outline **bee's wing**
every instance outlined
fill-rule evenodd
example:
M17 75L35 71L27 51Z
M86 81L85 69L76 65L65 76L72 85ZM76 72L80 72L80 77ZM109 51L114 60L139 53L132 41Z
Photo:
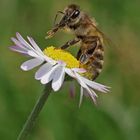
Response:
M102 36L104 40L105 44L107 44L109 46L114 46L114 44L111 39L102 32L97 26L99 24L94 20L96 19L93 19L89 21L89 24L93 26ZM93 21L94 21L94 22L93 23ZM94 24L95 23L97 24Z

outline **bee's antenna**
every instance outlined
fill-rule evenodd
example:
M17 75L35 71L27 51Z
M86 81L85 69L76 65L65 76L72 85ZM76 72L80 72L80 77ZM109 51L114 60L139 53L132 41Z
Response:
M54 21L54 26L56 22L56 20L59 14L63 14L64 16L65 13L61 11L57 11Z

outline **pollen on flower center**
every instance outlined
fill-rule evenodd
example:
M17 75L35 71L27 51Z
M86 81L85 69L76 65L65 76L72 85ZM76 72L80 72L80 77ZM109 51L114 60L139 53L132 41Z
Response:
M45 55L48 55L46 56L50 57L55 60L58 61L60 60L65 62L66 63L66 67L71 68L78 68L80 64L78 60L72 55L70 53L58 48L56 48L52 46L48 47L43 51Z

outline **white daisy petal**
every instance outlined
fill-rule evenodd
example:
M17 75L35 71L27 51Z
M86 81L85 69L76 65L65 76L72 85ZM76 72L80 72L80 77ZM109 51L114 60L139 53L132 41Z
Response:
M44 55L45 56L41 49L39 47L33 39L33 38L27 36L28 39L30 43L34 49L34 51L39 57L44 59Z
M74 78L75 78L74 72L70 69L69 68L65 68L65 72L70 76Z
M15 43L16 47L11 47L11 50L16 51L20 53L23 53L28 55L32 57L38 58L46 61L52 64L52 65L56 64L56 61L50 58L43 53L42 50L41 50L33 39L34 38L28 37L28 39L31 44L31 45L26 41L24 39L19 33L16 33L17 39L15 38L11 38L11 40ZM25 51L23 50L20 49L26 49L24 50L26 51L28 52L23 52Z
M29 53L27 54L33 57L38 58L40 56L38 55L34 52L35 51L30 50L26 53Z
M32 37L27 37L29 41L31 44L35 49L36 50L42 54L43 54L42 51L36 43Z
M54 76L53 79L52 83L52 87L54 91L58 91L61 87L63 83L65 75L64 67L59 67L56 71Z
M35 58L31 59L25 62L21 65L21 69L25 71L31 70L32 69L38 66L43 63L43 60Z
M20 43L16 38L12 37L11 39L15 44L17 46L23 49L28 50L25 46Z
M96 101L97 97L96 93L94 91L87 87L86 89L88 92L88 93L95 104L98 103Z
M56 64L53 68L52 66L52 69L48 72L41 78L41 82L42 84L46 84L52 80L55 72L55 71L61 66L57 64L57 66Z
M77 74L76 77L77 75L77 80L82 87L87 90L88 93L95 104L96 104L96 100L97 96L95 92L90 89L80 78L80 76L79 78Z
M13 51L18 52L23 54L27 54L27 51L26 50L21 48L17 46L10 46L12 47L8 47Z
M50 63L47 63L43 64L35 74L35 79L40 80L44 75L50 71L53 65L50 64Z
M25 40L19 33L16 33L16 36L20 42L21 43L27 48L29 49L33 49L30 44L26 41Z
M76 76L78 81L81 85L81 86L91 92L91 91L84 81L82 80L80 75L76 73L75 74ZM94 97L97 97L97 95L94 91L92 92Z
M98 86L105 90L110 91L107 89L110 89L110 87L104 85L93 81L91 81L90 80L91 86L93 82L93 86L94 85ZM88 82L89 84L89 81Z
M103 85L95 82L87 79L79 75L81 78L87 85L96 90L106 93L110 90L108 90L109 87Z
M28 52L30 56L34 57L38 57L39 55L40 58L44 58L44 55L40 48L38 46L32 38L28 37L27 37L31 44L31 45L25 40L24 39L18 32L16 35L18 39L19 40L13 39L14 42L15 40L16 45L18 42L18 45L22 46L28 50L30 52Z
M79 73L85 73L87 71L83 68L73 68L72 70Z
M54 65L58 62L52 59L53 58L48 57L45 55L43 55L42 58L44 58L45 61L53 65Z
M78 79L78 81L82 87L86 90L87 90L87 92L90 96L94 103L96 104L96 98L98 97L96 93L92 90L80 79Z
M92 88L100 91L103 92L110 91L106 88L110 88L108 87L93 81L89 80L82 76L78 74L81 79L89 86Z

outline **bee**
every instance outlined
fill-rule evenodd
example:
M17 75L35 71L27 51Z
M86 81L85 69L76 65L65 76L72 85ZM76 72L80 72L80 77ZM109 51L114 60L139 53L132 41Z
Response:
M46 33L48 34L47 38L51 38L59 29L68 29L74 33L75 34L75 38L74 39L67 42L62 47L61 45L61 49L65 49L69 47L70 46L77 44L75 43L80 43L80 48L77 54L77 58L80 62L80 64L83 67L91 74L90 77L91 80L95 80L98 76L100 73L102 69L104 60L103 61L104 55L104 41L105 37L103 33L97 28L97 24L96 21L89 16L83 11L81 11L79 6L74 4L71 4L66 7L63 12L61 11L59 11L57 12L63 15L59 23L57 24L55 24L54 28L48 32Z

